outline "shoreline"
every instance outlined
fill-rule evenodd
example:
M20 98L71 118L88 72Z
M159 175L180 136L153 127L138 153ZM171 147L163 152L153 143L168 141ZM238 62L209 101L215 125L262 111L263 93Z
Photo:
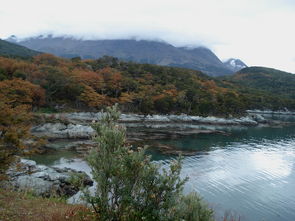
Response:
M205 134L229 136L228 128L271 127L281 127L290 123L282 121L278 121L267 119L259 114L253 114L245 117L237 118L199 117L201 116L177 115L147 115L147 116L135 114L122 114L119 123L124 125L127 129L127 142L131 144L139 144L143 142L147 142L165 139L176 139L188 136L195 136L201 134ZM96 134L91 125L101 118L101 113L89 112L73 113L45 114L40 114L41 122L32 128L32 134L39 137L45 137L48 141L44 148L51 148L54 141L65 140L71 142L64 147L67 149L71 149L83 154L89 151L95 144L91 139ZM156 149L163 153L175 155L179 149L171 146L158 145ZM182 155L190 155L196 153L182 151Z
M291 115L295 115L295 112L289 111L279 111L263 110L247 110L246 112L249 114L260 114L265 115L263 114L272 115L288 115L286 116L290 115L293 116Z
M119 122L120 124L124 124L127 128L139 128L162 129L165 133L171 133L171 129L180 132L179 135L188 134L189 130L202 132L204 129L209 130L213 133L219 132L221 127L254 127L283 126L292 122L276 120L266 118L260 114L250 114L246 116L238 118L225 118L209 116L208 117L192 116L184 114L178 115L147 115L147 116L136 114L121 114ZM91 124L98 122L102 116L102 112L74 112L72 113L42 114L35 115L36 119L35 124L31 130L32 134L41 137L46 137L50 140L61 139L89 139L95 134Z
M120 123L188 123L199 124L232 125L236 125L255 126L266 120L262 117L257 115L253 116L249 115L235 118L233 117L226 118L222 117L209 116L205 117L184 114L176 115L172 114L168 115L161 115L157 114L151 115L143 115L131 113L122 113L119 120ZM76 123L91 123L101 120L102 112L72 112L70 113L64 113L42 114L35 114L35 116L42 118L46 120L61 122Z

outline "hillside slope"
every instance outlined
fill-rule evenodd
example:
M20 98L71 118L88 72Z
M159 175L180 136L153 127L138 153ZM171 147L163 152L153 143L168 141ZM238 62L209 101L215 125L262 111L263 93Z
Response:
M0 56L17 57L31 57L39 54L41 53L27 48L23 46L22 46L3 40L0 39Z
M259 90L271 93L275 95L285 96L286 97L295 98L295 75L293 74L274 69L270 68L262 67L249 67L241 70L237 73L233 75L225 78L237 84L245 86L251 88L255 90Z

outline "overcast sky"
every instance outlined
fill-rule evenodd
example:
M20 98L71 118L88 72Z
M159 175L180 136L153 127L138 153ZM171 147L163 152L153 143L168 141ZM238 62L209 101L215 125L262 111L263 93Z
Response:
M102 0L85 0L81 1L73 0L0 0L0 38L4 39L12 35L23 37L35 36L41 34L72 35L89 39L114 39L123 38L154 39L163 40L176 46L206 46L215 52L222 60L233 57L239 58L250 66L267 66L295 73L295 0Z

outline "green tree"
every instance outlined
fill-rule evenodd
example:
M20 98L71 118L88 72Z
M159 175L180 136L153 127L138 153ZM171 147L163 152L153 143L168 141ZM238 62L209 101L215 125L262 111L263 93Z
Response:
M126 132L124 127L117 124L120 114L117 109L117 105L107 108L107 112L103 114L103 118L98 124L94 125L97 135L94 139L97 143L97 147L92 150L88 157L88 162L92 170L93 178L97 183L97 188L94 196L88 193L86 196L87 201L92 205L97 214L98 220L205 220L212 220L212 210L207 208L196 194L192 194L185 196L182 194L184 185L187 179L180 179L181 164L180 159L172 162L168 169L160 169L160 165L152 162L149 156L145 155L145 148L140 148L134 149L133 147L126 145Z

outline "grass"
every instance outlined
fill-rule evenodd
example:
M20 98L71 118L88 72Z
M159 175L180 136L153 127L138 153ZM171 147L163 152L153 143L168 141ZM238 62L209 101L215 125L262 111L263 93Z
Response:
M65 199L53 198L47 198L37 197L27 192L17 192L9 190L4 189L0 189L0 220L3 221L61 221L65 220L76 221L83 221L81 220L89 221L95 219L94 213L90 209L85 207L81 205L74 205L66 204Z
M35 197L32 193L28 192L18 192L10 190L4 189L0 189L0 221L68 221L92 221L97 220L94 211L81 205L73 205L67 204L65 198L49 198ZM230 213L225 213L224 217L219 220L226 221L241 221L241 218L233 215Z

